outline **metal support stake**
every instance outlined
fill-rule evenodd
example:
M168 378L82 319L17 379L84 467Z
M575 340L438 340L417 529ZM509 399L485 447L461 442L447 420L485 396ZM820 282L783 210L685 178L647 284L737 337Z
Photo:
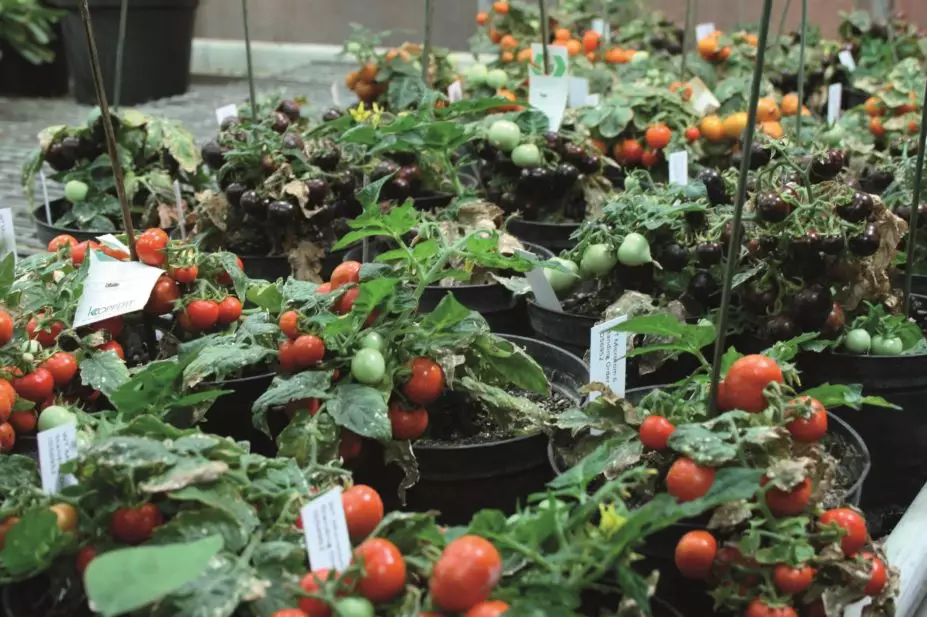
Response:
M803 120L802 114L804 103L805 57L806 45L807 13L807 0L802 0L802 13L800 29L800 50L799 54L798 91L798 110L796 114L796 145L801 146L801 127Z
M241 0L242 4L242 10L244 34L246 53L246 62L249 88L250 104L252 114L252 118L256 121L258 116L254 78L251 43L249 27L248 0Z
M539 0L540 17L541 39L543 58L543 71L546 76L550 73L550 63L548 46L549 44L549 24L547 10L545 0Z

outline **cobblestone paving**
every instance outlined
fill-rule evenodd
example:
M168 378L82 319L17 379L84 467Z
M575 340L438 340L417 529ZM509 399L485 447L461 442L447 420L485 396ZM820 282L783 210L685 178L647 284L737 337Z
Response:
M0 207L12 207L17 237L17 252L23 256L43 248L36 239L30 212L20 181L22 165L38 145L36 136L44 128L51 125L83 123L90 109L70 99L21 99L0 97ZM202 144L216 132L215 108L239 102L248 98L248 81L206 78L194 80L188 93L176 97L155 101L137 106L142 111L182 121ZM317 107L322 108L331 105L331 84L343 74L343 65L327 64L312 64L275 77L256 80L256 92L285 92L294 96L304 96ZM61 195L61 187L49 182L49 197L53 200Z

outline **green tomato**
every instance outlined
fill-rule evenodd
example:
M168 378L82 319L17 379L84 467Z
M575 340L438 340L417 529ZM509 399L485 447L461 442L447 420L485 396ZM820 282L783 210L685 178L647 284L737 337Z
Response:
M850 352L858 354L868 354L873 340L865 329L853 329L846 334L843 343L844 347Z
M506 120L500 120L495 122L490 126L488 134L488 139L491 145L505 152L510 152L516 148L520 142L522 136L521 129L513 122Z
M465 73L465 79L467 83L475 85L480 85L486 82L488 71L486 66L482 64L477 63L470 66Z
M602 276L610 272L618 262L616 255L608 244L601 243L588 246L583 253L580 263L580 269L584 274L594 276Z
M533 144L528 143L519 145L512 151L511 157L512 161L517 167L524 168L532 168L539 167L541 163L541 154L539 148Z
M40 432L61 426L65 424L77 424L77 418L75 414L63 406L53 405L46 408L40 412L37 423L38 431Z
M641 50L635 52L635 53L631 60L631 64L636 64L644 62L649 59L649 52L645 51L639 51Z
M491 87L497 89L504 88L508 82L508 76L503 69L493 69L488 72L485 79L485 83Z
M627 235L618 249L618 261L624 265L629 266L637 266L646 264L652 261L649 243L643 235L633 232Z
M900 338L891 336L885 337L878 335L872 337L871 346L871 351L874 355L889 356L893 356L901 354L903 350L903 343Z
M570 272L565 272L544 268L544 274L554 292L559 295L570 290L579 279L579 266L574 262L567 259L557 257L551 260L561 265Z
M351 362L351 372L353 377L359 382L368 385L374 385L381 382L385 373L385 361L380 351L375 349L363 348L357 351Z
M353 597L349 597L336 600L336 612L342 617L374 617L375 611L373 604L365 598Z
M362 348L373 349L382 352L385 348L385 340L382 335L375 331L367 332L361 340L360 344Z
M72 180L67 182L64 190L66 199L73 203L81 202L86 198L89 188L87 184L81 181L76 180Z

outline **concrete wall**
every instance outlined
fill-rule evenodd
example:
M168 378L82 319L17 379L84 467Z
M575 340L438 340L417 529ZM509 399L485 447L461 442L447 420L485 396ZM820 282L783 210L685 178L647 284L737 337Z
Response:
M421 38L424 1L420 0L251 0L249 4L252 40L259 41L339 44L348 32L350 22L357 22L375 31L383 30L406 31L397 33L387 42L394 43ZM479 0L434 0L434 34L436 44L458 50L465 50L468 37L475 31L474 17ZM240 2L236 0L200 0L196 29L196 37L219 39L241 39L242 35ZM730 27L737 22L742 5L745 20L757 20L762 6L760 0L699 0L697 22L713 22L720 28ZM839 11L851 10L856 2L868 8L870 0L809 0L810 21L822 27L827 34L833 34L839 21ZM894 5L923 26L927 26L927 3L923 0L895 0ZM685 5L683 0L649 0L655 10L662 10L679 22L683 20ZM790 2L789 25L795 26L800 18L800 0ZM774 31L787 0L775 0L773 26Z

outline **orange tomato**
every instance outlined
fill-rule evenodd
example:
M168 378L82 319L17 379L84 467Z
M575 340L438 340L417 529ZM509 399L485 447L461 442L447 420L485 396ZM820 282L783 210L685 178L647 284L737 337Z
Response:
M365 102L369 102L376 98L377 94L375 85L368 82L359 82L356 86L354 90L355 93L360 100Z
M799 103L797 93L789 93L783 97L781 105L781 116L793 116L797 114L799 109Z
M877 137L881 137L885 135L886 131L882 123L881 118L877 116L870 117L869 125L869 129L872 135Z
M499 43L502 48L507 50L511 49L515 49L518 47L518 43L514 36L507 34L501 38Z
M503 63L512 63L515 59L515 55L510 51L506 51L501 54L500 59Z
M770 97L763 97L758 100L757 107L757 121L761 123L766 122L778 121L780 118L780 110L774 99Z
M583 46L586 52L590 52L594 51L598 47L600 40L600 36L597 32L590 30L584 33L582 40Z
M715 114L710 114L702 119L700 123L699 128L701 135L711 142L721 142L725 137L724 126L720 117Z
M377 74L377 66L372 63L366 63L361 69L359 73L361 81L372 82L375 78Z
M359 71L352 71L345 77L345 83L348 88L353 91L358 83L360 79Z
M729 46L725 46L716 53L714 60L721 62L726 61L730 56L732 52L732 48Z
M625 57L627 62L631 62L637 53L637 49L627 49L625 52Z
M714 33L704 37L697 42L697 51L703 59L710 61L714 59L719 49L718 32Z
M478 12L476 15L476 22L480 25L485 25L488 20L488 12Z
M802 116L806 116L810 117L812 115L810 109L806 106L802 106Z
M595 63L598 59L598 55L594 52L588 52L585 54L588 61Z
M759 131L774 139L778 139L782 137L784 132L781 124L777 121L766 121L759 124Z
M866 99L864 106L864 111L871 117L876 117L884 115L885 111L885 108L882 102L878 97L873 96Z
M678 81L671 83L668 89L672 92L680 92L681 98L685 101L690 101L692 94L692 88L686 84Z
M607 50L604 56L605 61L610 64L622 64L626 62L625 57L624 50L617 48L611 48Z
M509 11L509 6L507 2L500 0L496 2L495 1L492 8L494 12L500 14L507 14Z
M745 42L751 46L755 48L758 44L758 39L757 35L750 33L745 33L743 37Z
M518 53L517 57L518 61L526 63L530 63L533 56L531 48L525 48Z
M735 112L727 116L723 121L723 128L725 137L732 140L740 138L747 125L748 117L747 112Z
M603 140L599 139L591 139L590 141L593 146L602 153L604 154L608 152L608 149L606 144Z
M558 28L555 32L554 37L555 41L565 41L569 40L572 36L570 30L566 28Z
M569 56L576 56L580 54L583 49L583 45L581 41L575 39L571 39L566 42L566 46Z
M491 29L489 35L492 43L497 44L502 40L502 34L498 31L494 29Z

